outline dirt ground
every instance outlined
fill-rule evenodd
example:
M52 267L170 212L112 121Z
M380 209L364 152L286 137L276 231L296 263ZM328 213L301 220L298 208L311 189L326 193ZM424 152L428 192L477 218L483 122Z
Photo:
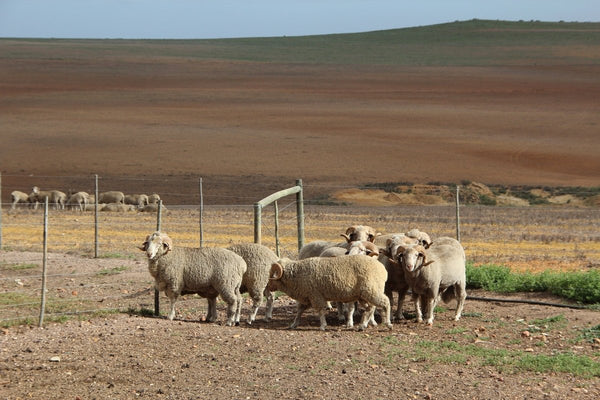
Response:
M176 321L167 321L168 300L161 295L162 317L156 318L140 311L153 309L152 283L144 260L93 259L57 254L50 258L63 269L76 268L78 274L121 266L129 267L126 273L101 276L93 287L96 298L105 307L122 307L129 312L89 318L84 314L65 322L47 322L43 328L21 326L3 329L0 333L0 384L4 399L127 399L132 398L187 399L224 397L233 399L308 398L354 398L358 399L397 398L434 399L442 398L509 399L596 399L600 394L600 378L573 374L551 368L539 371L524 364L530 358L547 361L560 356L587 357L598 362L600 343L584 339L584 331L598 325L598 311L525 304L468 300L461 321L453 322L454 302L437 312L432 329L414 322L413 304L408 300L405 309L406 321L395 322L393 330L373 326L363 332L347 329L338 321L334 310L329 314L327 331L320 331L318 317L313 309L306 312L297 330L286 329L294 316L294 302L286 296L279 296L275 302L273 322L264 321L262 307L254 324L248 325L245 320L250 304L246 301L240 326L224 327L225 305L219 302L219 323L202 322L206 309L206 300L189 296L178 304ZM61 280L52 282L53 292L58 291L67 297L81 296L84 289L71 274L65 273ZM553 303L562 302L552 296L519 294L508 297L474 290L469 296L536 300ZM16 262L32 254L3 251L2 262Z

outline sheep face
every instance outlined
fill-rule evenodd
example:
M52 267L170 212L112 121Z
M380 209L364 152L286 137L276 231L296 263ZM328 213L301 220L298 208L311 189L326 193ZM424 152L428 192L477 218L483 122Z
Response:
M406 271L410 272L414 272L423 267L429 265L434 261L426 261L425 248L421 245L415 245L413 246L406 246L408 247L398 246L396 254L396 260Z
M345 254L348 255L359 255L359 254L377 257L379 256L379 251L378 247L371 242L367 241L356 241L350 243L349 247Z
M348 242L361 241L368 241L373 242L377 235L376 230L369 226L358 225L349 227L343 235Z
M155 260L164 255L168 253L172 248L172 242L171 238L167 235L163 233L157 231L152 234L147 236L146 239L139 249L145 252L147 257L151 260Z

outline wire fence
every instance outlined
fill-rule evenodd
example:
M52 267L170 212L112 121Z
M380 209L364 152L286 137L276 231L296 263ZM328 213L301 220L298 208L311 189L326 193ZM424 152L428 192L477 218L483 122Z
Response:
M97 221L93 212L50 208L48 215L48 298L45 307L50 319L93 312L106 312L151 308L153 285L144 257L137 248L148 234L156 230L157 212L100 212ZM596 208L551 205L535 207L491 207L476 205L462 205L460 209L461 239L470 262L502 264L515 269L537 271L546 269L583 270L600 267L600 210ZM136 193L160 193L167 207L162 214L162 230L169 233L177 245L188 247L211 246L225 247L234 243L254 241L254 202L282 188L269 183L252 188L238 185L228 190L220 190L218 198L239 192L244 194L231 203L215 204L208 188L215 187L210 183L201 189L196 178L173 180L168 183L173 189L189 185L185 191L162 191L162 180L121 178L110 182L138 182ZM36 320L39 312L41 294L44 211L32 209L28 203L16 204L13 210L9 202L4 201L1 216L2 246L0 252L0 323L5 324ZM304 221L306 241L319 240L342 241L340 235L349 225L364 224L372 226L382 233L403 232L415 227L427 232L433 237L456 235L456 208L453 197L441 205L350 206L341 202L332 205L320 195L325 187L304 183ZM278 201L278 233L275 227L275 207L263 208L262 243L275 250L277 233L281 256L293 258L297 256L297 229L296 200L291 197ZM189 295L180 308L187 310L191 317L206 308L205 301ZM26 177L28 182L9 186L7 176L2 176L2 199L7 192L39 183L39 178ZM94 258L96 229L98 233L99 248L98 257ZM353 191L357 188L327 187L327 190ZM201 208L200 191L209 199ZM71 192L78 191L88 187L73 185ZM45 188L52 187L48 177ZM68 177L72 182L82 177ZM119 189L117 184L105 189Z

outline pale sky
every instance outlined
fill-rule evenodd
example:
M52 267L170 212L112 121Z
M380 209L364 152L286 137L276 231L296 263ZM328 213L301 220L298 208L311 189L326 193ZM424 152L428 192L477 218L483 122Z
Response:
M170 39L288 36L359 32L426 25L477 18L481 19L600 22L600 0L414 0L410 1L392 0L231 0L212 1L192 0L0 0L0 37L73 38L127 38Z

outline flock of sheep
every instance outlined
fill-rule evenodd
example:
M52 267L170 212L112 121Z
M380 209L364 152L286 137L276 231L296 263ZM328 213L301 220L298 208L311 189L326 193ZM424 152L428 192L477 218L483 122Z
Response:
M326 329L326 313L335 303L340 321L346 321L346 328L352 328L357 304L363 308L359 329L364 331L369 325L376 326L374 315L378 308L383 323L391 330L391 322L393 292L397 293L398 303L394 317L395 321L403 319L402 307L405 296L410 291L415 304L416 321L422 322L424 313L426 324L433 325L434 309L440 299L446 302L456 298L457 304L454 320L460 319L466 297L465 252L458 240L448 237L439 237L432 241L427 233L414 229L408 232L382 235L369 226L357 225L348 228L342 235L346 242L313 241L301 248L297 260L277 257L273 251L263 245L251 243L234 245L227 248L188 248L174 246L172 239L166 234L158 231L148 235L140 248L147 255L149 272L155 280L155 287L166 294L172 304L168 319L175 318L175 304L180 295L197 294L208 299L207 321L213 322L217 320L216 300L219 295L227 304L227 326L238 325L241 317L242 293L248 292L254 304L247 319L248 325L254 321L264 295L267 299L266 320L272 319L273 303L273 291L283 291L297 302L297 314L289 328L296 328L304 311L311 306L319 311L320 329Z
M42 191L35 185L30 194L19 191L15 191L11 192L11 209L14 210L19 203L27 204L37 210L39 203L44 203L47 197L49 205L53 205L55 209L64 209L67 207L81 211L87 211L95 209L95 196L83 191L77 192L67 196L64 192L57 190ZM120 191L109 191L98 194L98 205L100 211L145 211L150 212L157 211L160 198L159 194L153 194L149 196L145 194L138 194L126 195Z

